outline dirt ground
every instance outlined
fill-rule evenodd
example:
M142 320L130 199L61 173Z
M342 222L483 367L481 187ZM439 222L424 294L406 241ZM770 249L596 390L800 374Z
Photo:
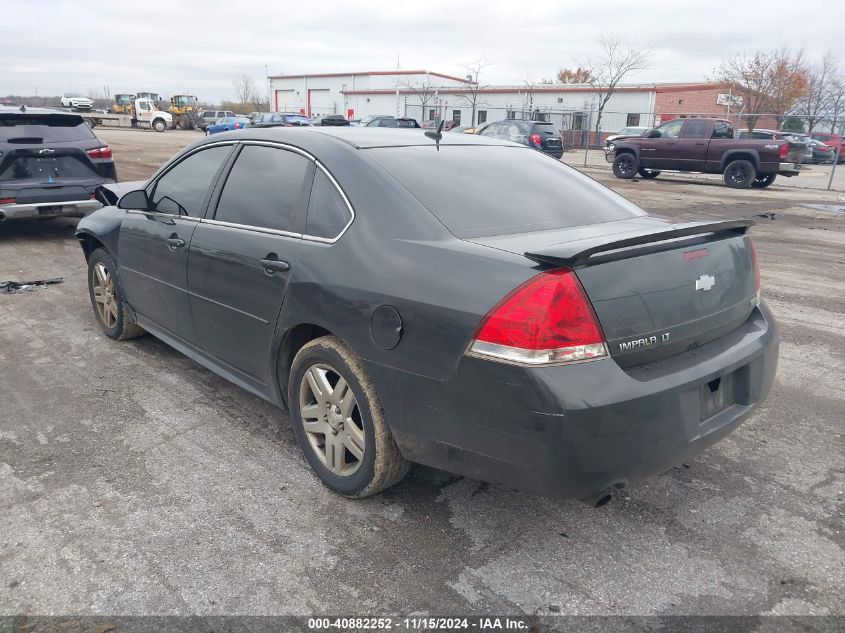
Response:
M845 195L777 186L764 191L733 191L717 183L678 178L622 182L600 169L586 172L650 211L672 217L733 218L766 214L752 230L760 253L764 297L778 318L782 340L777 383L765 404L732 435L691 462L630 488L600 510L576 502L539 498L417 466L403 483L374 498L353 502L329 493L313 477L297 446L287 414L228 383L149 336L120 344L104 337L95 322L86 292L85 263L73 235L74 220L0 225L0 280L64 276L64 284L0 299L0 614L351 614L464 613L665 615L670 614L842 614L845 577L843 510L845 451ZM142 179L199 133L97 130L113 148L121 180Z

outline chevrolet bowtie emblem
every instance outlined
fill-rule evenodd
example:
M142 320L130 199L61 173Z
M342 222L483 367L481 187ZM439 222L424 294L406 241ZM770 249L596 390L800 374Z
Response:
M704 274L700 276L695 282L695 290L709 291L715 284L715 279L713 276Z

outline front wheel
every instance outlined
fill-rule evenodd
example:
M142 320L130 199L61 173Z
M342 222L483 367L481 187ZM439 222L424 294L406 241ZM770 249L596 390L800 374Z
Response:
M334 336L324 336L308 343L298 352L293 362L289 378L288 393L292 423L298 440L308 462L324 484L331 490L347 497L360 498L375 494L401 480L409 470L410 464L402 457L384 417L384 413L374 386L359 360L347 346Z
M761 175L756 178L751 185L752 187L757 188L765 188L771 185L775 180L777 174L764 174L766 175Z
M618 178L627 179L634 178L638 171L639 167L638 160L634 154L627 152L617 156L614 161L612 167L614 175Z
M143 329L131 320L125 307L123 290L118 276L116 263L109 253L103 248L98 248L91 253L88 264L88 283L90 300L99 324L106 336L115 340L124 340L137 337L145 333Z
M752 162L744 159L738 159L731 162L726 166L723 177L725 183L728 187L740 189L744 189L750 187L757 177L756 170Z
M642 168L637 171L641 177L645 179L653 179L657 177L661 172L657 170L653 170Z
M157 119L153 122L152 126L155 131L161 133L166 131L166 123L161 119Z

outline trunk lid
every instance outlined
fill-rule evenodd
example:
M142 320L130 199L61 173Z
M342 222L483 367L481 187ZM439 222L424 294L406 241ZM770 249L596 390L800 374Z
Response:
M655 361L705 344L733 330L746 320L757 303L756 282L751 250L745 231L751 221L672 224L653 216L557 231L473 239L477 243L524 255L540 263L574 269L592 304L607 341L610 354L623 367Z

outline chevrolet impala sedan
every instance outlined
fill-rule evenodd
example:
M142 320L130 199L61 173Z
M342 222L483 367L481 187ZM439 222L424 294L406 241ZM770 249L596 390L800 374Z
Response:
M402 479L413 462L539 494L573 497L601 506L615 490L683 462L730 433L764 400L774 380L779 341L772 315L761 300L758 267L747 221L673 223L650 215L598 183L550 157L501 139L420 131L321 127L250 130L221 134L198 141L167 162L148 182L124 186L125 194L81 221L76 232L87 260L90 300L101 329L112 339L129 339L147 332L239 386L288 410L307 463L330 490L352 498L374 494Z

